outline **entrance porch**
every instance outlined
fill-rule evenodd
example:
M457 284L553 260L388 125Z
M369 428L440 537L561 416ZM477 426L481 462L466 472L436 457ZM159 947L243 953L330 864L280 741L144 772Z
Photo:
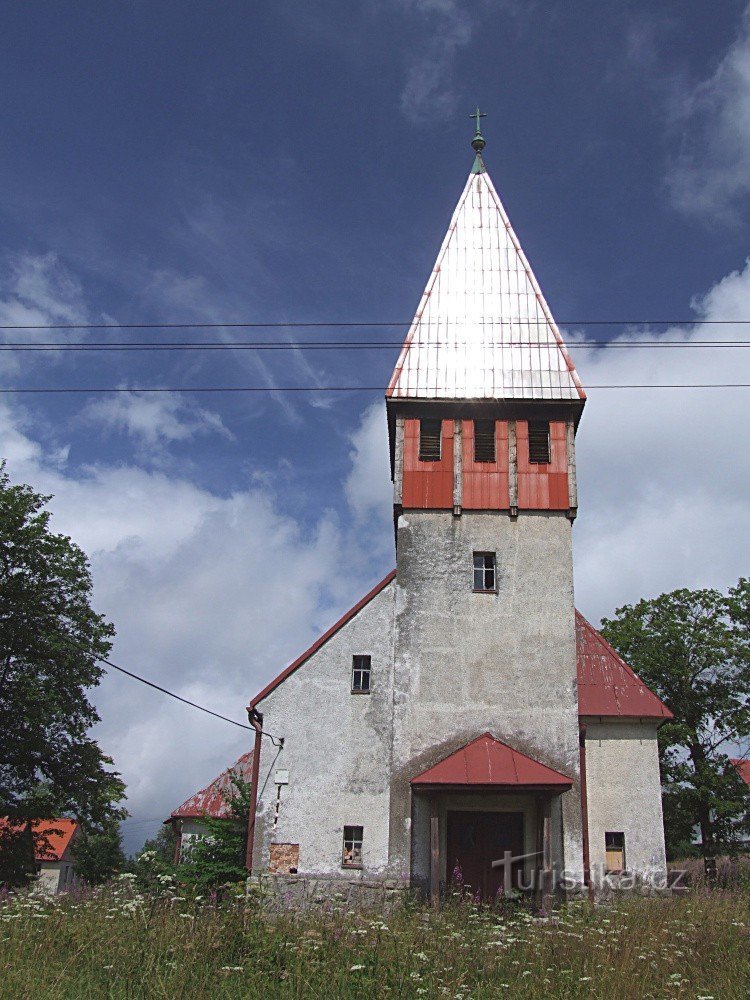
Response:
M561 794L572 786L572 779L500 742L487 733L412 779L412 880L427 890L434 905L453 883L468 886L477 899L490 900L513 891L534 895L540 905L553 892L553 867L563 867Z

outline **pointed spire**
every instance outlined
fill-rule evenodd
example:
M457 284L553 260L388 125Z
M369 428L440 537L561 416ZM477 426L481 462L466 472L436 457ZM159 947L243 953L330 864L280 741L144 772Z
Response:
M478 105L476 111L468 117L475 119L476 129L471 145L475 151L476 155L471 172L473 174L480 174L485 172L485 166L483 161L482 152L486 144L480 128L480 118L486 117L486 113L481 112Z
M469 175L400 355L387 392L389 399L466 399L583 401L585 396L570 356L480 155L485 142L478 127L481 112L477 109L476 155L481 167Z

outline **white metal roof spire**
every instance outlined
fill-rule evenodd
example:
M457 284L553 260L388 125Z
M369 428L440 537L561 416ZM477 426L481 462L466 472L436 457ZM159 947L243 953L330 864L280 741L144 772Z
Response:
M446 399L584 400L585 393L539 286L484 165L482 153L485 143L479 127L481 112L476 111L476 133L472 142L476 158L401 352L387 391L388 398Z

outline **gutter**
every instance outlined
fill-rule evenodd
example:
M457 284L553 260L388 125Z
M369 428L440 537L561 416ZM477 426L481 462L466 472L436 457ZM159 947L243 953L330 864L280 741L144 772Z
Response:
M250 706L247 710L249 722L255 730L255 736L251 783L251 796L247 837L245 866L249 874L252 872L253 856L257 808L259 775L262 735L263 715L254 706Z

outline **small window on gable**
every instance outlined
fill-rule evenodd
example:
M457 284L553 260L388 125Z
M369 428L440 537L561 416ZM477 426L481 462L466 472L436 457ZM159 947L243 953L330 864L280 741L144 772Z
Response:
M441 455L441 433L442 421L431 419L421 419L420 424L419 447L419 461L440 461Z
M605 832L605 866L607 872L620 872L625 870L625 840L623 832Z
M485 592L496 592L497 588L496 571L496 560L495 553L483 552L475 552L473 555L473 587L474 591Z
M474 420L474 461L478 463L494 463L496 459L495 420Z
M549 464L550 460L550 434L549 421L537 421L528 421L528 430L529 462L532 464Z
M342 862L342 867L355 868L362 868L363 846L363 826L344 826Z
M354 655L352 669L352 693L370 693L371 668L371 657L368 655Z

